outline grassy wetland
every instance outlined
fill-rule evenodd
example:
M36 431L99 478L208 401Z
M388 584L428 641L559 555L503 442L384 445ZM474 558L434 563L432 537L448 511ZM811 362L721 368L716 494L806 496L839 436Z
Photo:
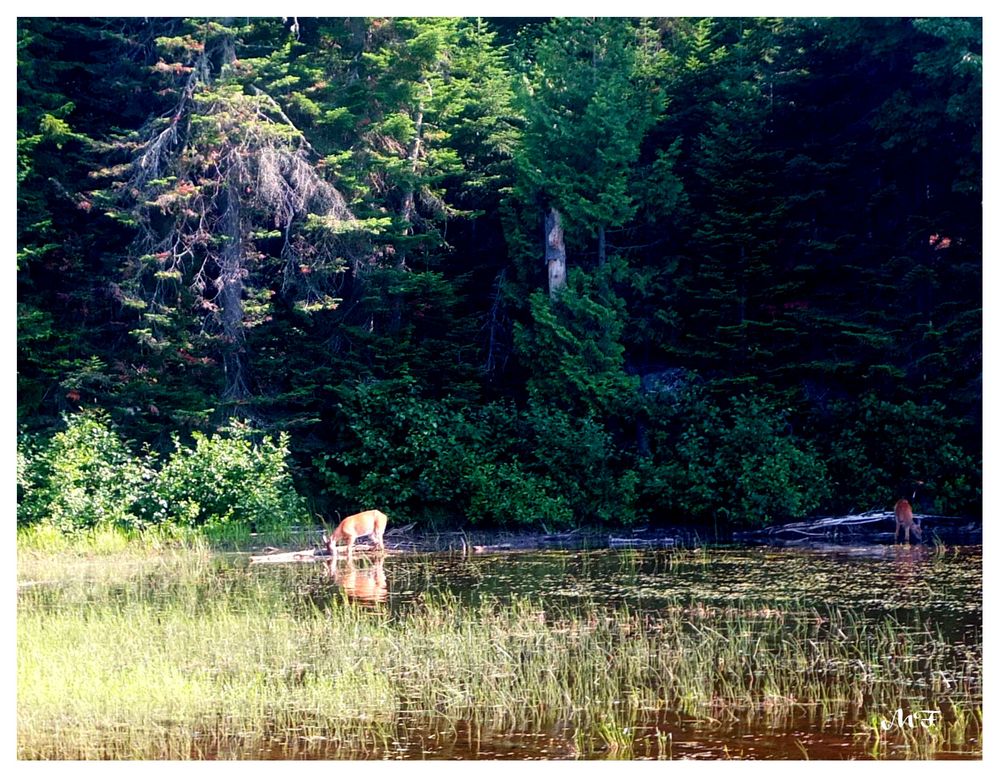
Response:
M359 554L353 563L250 566L246 554L216 554L202 546L105 549L103 553L58 553L38 546L19 550L17 663L18 756L23 759L609 758L632 759L729 758L982 758L981 548L877 548L834 551L751 549L532 552L475 556L392 553L380 564Z
M982 759L982 499L983 473L983 42L981 17L650 16L22 16L17 19L16 313L17 753L22 760L179 759ZM388 554L326 561L293 557L356 513L376 509L388 516ZM922 544L825 547L695 547L704 539L892 537L897 507L922 519ZM289 554L252 561L271 545Z

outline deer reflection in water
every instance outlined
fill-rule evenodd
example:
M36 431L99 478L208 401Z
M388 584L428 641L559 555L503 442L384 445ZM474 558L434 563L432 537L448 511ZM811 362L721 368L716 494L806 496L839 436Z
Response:
M930 553L925 546L895 545L888 548L888 553L891 558L894 584L892 588L894 592L912 593L927 588L925 566Z
M379 558L372 564L358 568L352 559L348 558L343 568L338 564L336 558L324 561L327 576L333 579L336 584L342 589L349 599L364 603L374 604L384 602L388 599L388 590L383 559Z

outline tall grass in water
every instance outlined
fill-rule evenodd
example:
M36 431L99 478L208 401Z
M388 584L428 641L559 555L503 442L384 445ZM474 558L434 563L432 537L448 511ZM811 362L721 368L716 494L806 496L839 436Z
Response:
M632 757L678 746L658 723L666 712L695 719L710 727L728 723L767 728L805 717L818 722L855 722L862 741L870 714L890 716L897 707L946 709L936 747L944 747L954 734L965 742L981 730L981 648L950 643L931 629L884 620L872 624L847 611L774 610L748 601L720 609L678 601L654 614L584 605L556 609L532 599L485 600L472 607L447 594L430 596L398 613L355 607L338 596L290 591L283 579L240 568L210 570L201 554L192 551L189 567L143 567L102 582L67 580L57 587L27 587L18 594L18 753L21 758L137 758L260 757L268 754L357 757L413 753L420 732L544 732L561 744L559 755Z

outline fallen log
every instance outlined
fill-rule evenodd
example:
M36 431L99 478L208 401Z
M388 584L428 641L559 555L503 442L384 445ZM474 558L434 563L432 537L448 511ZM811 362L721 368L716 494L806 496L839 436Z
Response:
M487 545L473 545L472 549L474 553L483 553L506 550L512 550L512 545L508 543L503 544Z
M283 552L278 551L261 555L251 555L250 560L251 564L281 564L297 562L311 562L321 558L325 559L330 557L325 552L320 552L315 549L307 550Z
M631 537L616 537L612 536L608 538L608 546L612 548L643 547L672 547L676 545L676 539L667 537L661 538L647 539Z
M297 551L276 552L250 556L250 564L281 564L303 562L311 562L319 560L325 561L334 558L324 549L317 549L313 548ZM373 544L356 544L353 548L354 553L364 553L372 551L376 548ZM343 549L338 556L345 557L347 552ZM386 548L385 553L390 554L394 552Z
M879 510L850 515L825 517L733 533L734 540L759 540L763 539L786 540L817 538L827 539L841 535L854 536L893 534L895 530L895 516L893 511ZM948 516L928 514L914 514L914 518L926 529L954 532L975 532L979 528L976 522L968 517Z

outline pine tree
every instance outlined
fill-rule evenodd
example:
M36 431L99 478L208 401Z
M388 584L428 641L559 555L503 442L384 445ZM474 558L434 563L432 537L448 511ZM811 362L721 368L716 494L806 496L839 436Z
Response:
M253 396L250 356L246 346L246 331L265 319L270 309L271 285L279 278L306 274L312 278L335 275L340 269L336 234L350 223L351 215L337 189L320 174L311 145L271 96L252 85L253 67L237 59L240 29L215 22L193 22L180 34L156 39L163 57L152 67L164 86L162 92L171 99L169 110L151 118L140 132L119 145L124 150L134 148L116 193L120 207L110 212L136 227L125 304L141 311L141 324L133 333L150 352L168 355L174 363L217 363L222 370L221 401L242 404Z
M128 390L135 378L112 348L124 327L114 295L115 268L107 259L126 240L122 232L101 217L93 196L90 174L98 164L101 138L110 128L136 121L143 100L134 97L142 75L134 60L141 55L140 46L124 44L123 36L135 25L131 20L97 19L49 19L38 17L18 20L17 196L18 370L19 419L34 425L56 421L60 412L95 403L113 404L117 395ZM129 396L123 404L135 411L139 397Z

